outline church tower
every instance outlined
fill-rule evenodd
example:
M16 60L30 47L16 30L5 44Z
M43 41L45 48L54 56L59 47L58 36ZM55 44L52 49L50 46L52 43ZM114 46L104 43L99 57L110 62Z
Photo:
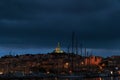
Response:
M60 47L60 43L58 41L58 43L57 47L56 47L54 52L57 53L63 53L63 52Z

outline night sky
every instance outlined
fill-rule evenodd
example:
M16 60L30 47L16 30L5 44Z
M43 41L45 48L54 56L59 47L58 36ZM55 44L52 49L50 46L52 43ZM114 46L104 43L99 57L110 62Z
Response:
M11 52L14 54L35 53L46 53L52 51L56 46L58 41L59 43L60 41L62 49L66 50L66 47L71 43L71 39L72 31L73 33L74 31L78 38L79 43L83 43L83 47L85 47L95 55L106 56L116 55L120 55L120 0L0 0L0 55L10 54L8 53Z

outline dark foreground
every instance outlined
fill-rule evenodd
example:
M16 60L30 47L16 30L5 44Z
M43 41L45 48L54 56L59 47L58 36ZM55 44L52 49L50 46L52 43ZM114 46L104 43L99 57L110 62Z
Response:
M111 76L107 77L81 77L71 76L73 77L69 76L71 77L0 77L0 80L120 80L120 76L115 77L113 76L109 77Z

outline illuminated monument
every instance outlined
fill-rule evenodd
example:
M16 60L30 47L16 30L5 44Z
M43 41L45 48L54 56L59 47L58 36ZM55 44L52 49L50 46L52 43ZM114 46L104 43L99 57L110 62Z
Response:
M60 43L58 41L58 44L54 51L52 52L57 53L63 53L65 52L61 50L60 47Z

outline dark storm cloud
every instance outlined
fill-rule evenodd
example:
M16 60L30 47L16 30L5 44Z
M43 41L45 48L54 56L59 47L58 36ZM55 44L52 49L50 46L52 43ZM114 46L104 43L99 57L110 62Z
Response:
M120 22L119 24L120 18L120 1L118 0L90 0L1 0L0 3L0 42L2 46L2 44L15 45L38 45L44 45L48 46L53 44L55 42L60 41L67 42L68 39L70 39L71 32L74 31L77 33L80 38L80 40L84 40L87 44L90 44L87 46L91 46L95 45L95 47L100 46L104 46L100 44L103 43L107 43L105 42L111 43L112 46L114 42L120 38L119 34L120 34L119 30Z

